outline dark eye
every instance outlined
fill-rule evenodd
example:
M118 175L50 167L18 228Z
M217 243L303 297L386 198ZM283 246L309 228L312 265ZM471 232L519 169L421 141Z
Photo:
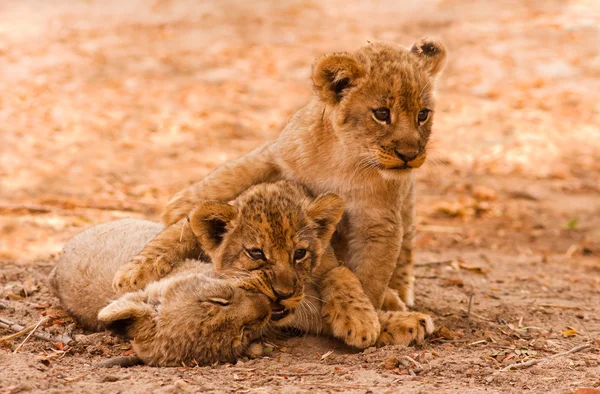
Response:
M299 249L294 252L294 260L297 261L302 260L307 254L307 250L305 249Z
M419 111L417 118L419 124L421 124L427 121L429 117L429 115L431 111L427 109L422 109L424 110Z
M251 248L253 249L246 249L246 251L250 258L251 258L254 260L266 260L266 258L263 251L261 249L255 248Z
M390 121L390 112L388 108L380 108L373 110L374 117L379 121L389 123Z

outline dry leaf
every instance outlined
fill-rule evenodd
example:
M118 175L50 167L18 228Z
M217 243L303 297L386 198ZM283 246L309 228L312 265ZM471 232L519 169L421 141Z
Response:
M321 356L320 360L323 361L330 357L331 355L331 354L335 351L331 350L327 352Z
M568 327L567 328L562 330L561 333L564 337L572 337L576 335L578 335L578 333L575 329Z

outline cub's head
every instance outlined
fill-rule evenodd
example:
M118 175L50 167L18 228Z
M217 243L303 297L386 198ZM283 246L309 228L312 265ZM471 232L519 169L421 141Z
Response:
M446 59L446 48L439 42L422 38L409 50L390 43L371 43L352 53L336 53L324 56L315 63L313 70L313 82L319 98L326 106L324 113L336 134L344 144L350 157L356 157L362 168L374 167L389 174L395 171L420 167L427 157L426 146L430 136L435 107L433 93L435 79L442 69Z
M343 201L338 195L326 194L313 198L309 197L305 189L294 183L282 181L271 184L261 184L253 187L237 198L233 205L219 202L206 202L197 207L190 216L190 224L204 250L211 258L216 269L222 272L251 272L261 274L265 280L258 290L269 296L272 302L272 322L276 325L286 324L286 318L303 300L305 283L310 280L311 273L319 263L322 255L329 244L336 227L343 213Z
M115 333L133 338L133 346L136 353L146 364L155 366L210 365L216 362L234 362L236 358L243 355L244 351L256 336L259 329L269 321L271 307L269 298L263 294L245 289L256 287L252 275L242 279L210 277L204 274L188 273L178 275L149 284L145 289L124 295L114 301L99 312L98 319Z

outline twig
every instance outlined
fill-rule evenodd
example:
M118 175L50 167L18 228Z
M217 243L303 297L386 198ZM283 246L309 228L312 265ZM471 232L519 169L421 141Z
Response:
M24 342L21 342L13 352L13 353L17 353L20 348L24 345L35 332L42 323L46 323L49 319L49 317L45 316L47 317L44 317L35 325L31 331L23 341Z
M13 334L0 338L0 342L7 341L17 338L29 332L34 328L36 327L36 325L32 325L30 326L25 328Z
M493 320L481 315L475 313L471 311L470 315L474 317L478 318L482 320L490 322L493 321ZM460 311L464 313L468 313L468 310L463 308L461 308Z
M409 361L415 366L419 369L423 370L423 365L418 362L412 358L408 356L405 355L401 357Z
M54 336L50 334L43 331L34 331L33 336L39 339L45 340L53 343L62 342L65 346L73 340L70 336L66 335L62 335ZM0 318L0 327L16 332L24 331L27 328L4 318Z
M467 313L467 334L470 335L471 333L470 324L470 320L472 301L474 295L472 292L469 296L469 299Z
M512 364L496 372L504 372L506 371L526 368L540 363L548 361L552 359L565 356L574 353L587 349L591 347L591 343L587 343L575 347L565 352L556 354L543 358L528 360L530 361L520 363Z
M549 307L563 309L568 309L577 310L581 309L581 308L577 306L573 306L562 304L556 304L547 303L543 304L539 304L538 306L545 307Z
M130 356L121 356L115 357L92 364L97 367L108 368L115 366L124 367L124 368L139 365L144 365L143 361L136 355Z
M443 260L439 261L433 261L427 262L415 263L415 266L422 266L437 265L441 265L450 264L455 260Z

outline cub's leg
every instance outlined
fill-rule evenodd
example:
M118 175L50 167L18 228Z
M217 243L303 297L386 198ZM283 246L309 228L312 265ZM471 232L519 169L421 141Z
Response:
M414 306L414 283L415 279L413 271L414 270L413 251L415 232L415 220L416 216L415 205L414 181L412 181L408 194L404 200L401 212L403 229L403 235L400 253L391 279L389 283L390 288L397 291L400 297L407 306Z
M157 281L170 273L177 262L183 261L187 258L198 258L202 252L198 241L190 226L189 219L185 218L166 228L144 247L140 253L127 263L120 267L113 279L113 289L119 293L124 293L142 289L150 282Z
M377 340L377 346L394 345L401 345L420 344L424 341L425 337L433 332L434 326L431 317L424 314L413 312L383 311L378 311L378 315L381 326L381 332Z
M321 284L321 293L322 305L321 314L324 321L329 326L331 335L342 340L347 344L362 349L374 345L380 333L380 325L377 313L369 299L364 292L361 284L355 274L346 267L340 266L329 271L325 276Z
M271 182L280 178L279 168L275 165L268 144L259 147L238 159L224 164L212 172L201 181L192 185L177 193L168 203L162 215L162 220L166 225L170 225L187 216L199 201L205 200L227 202L233 200L240 194L252 186L264 182Z

